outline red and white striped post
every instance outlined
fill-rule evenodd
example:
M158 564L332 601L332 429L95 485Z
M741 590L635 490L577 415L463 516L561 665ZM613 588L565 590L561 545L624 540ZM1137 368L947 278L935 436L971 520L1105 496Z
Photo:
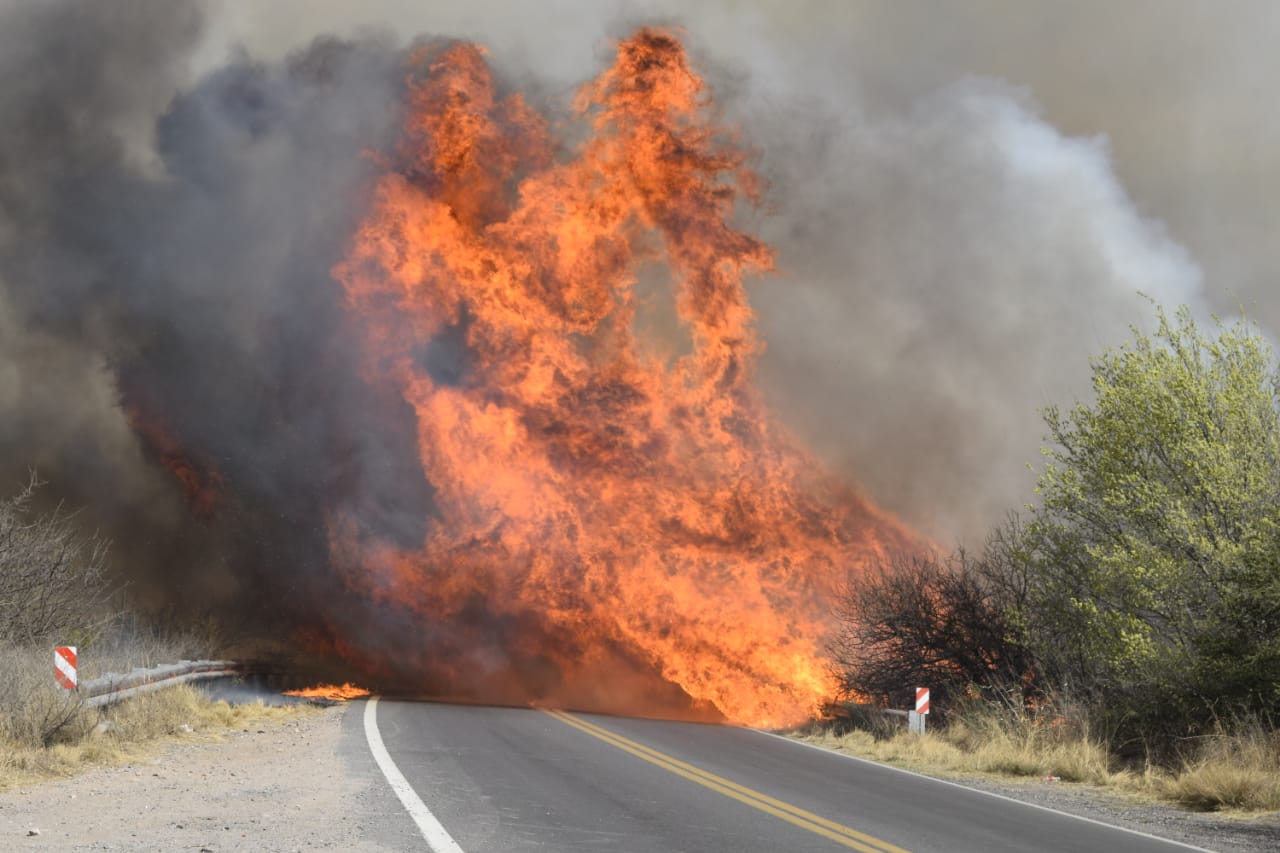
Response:
M916 687L916 695L915 710L908 712L908 724L910 732L923 735L925 731L925 721L930 708L929 689L922 687Z
M58 685L66 689L76 689L78 684L77 669L77 648L70 646L57 646L54 651L54 669L55 679Z

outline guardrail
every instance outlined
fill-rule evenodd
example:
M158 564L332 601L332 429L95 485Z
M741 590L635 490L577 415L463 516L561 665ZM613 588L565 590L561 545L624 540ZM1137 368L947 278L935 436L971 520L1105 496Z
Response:
M108 673L100 677L81 681L79 685L79 692L86 707L101 707L148 692L189 682L238 675L242 673L242 666L234 660L182 660L177 663L137 669L125 674Z
M833 717L852 717L848 709L854 707L860 708L860 713L878 714L903 718L907 721L908 731L915 734L925 734L926 722L930 709L930 690L922 687L915 690L915 710L906 710L882 707L871 705L843 706L837 703L830 703L822 707L823 713Z

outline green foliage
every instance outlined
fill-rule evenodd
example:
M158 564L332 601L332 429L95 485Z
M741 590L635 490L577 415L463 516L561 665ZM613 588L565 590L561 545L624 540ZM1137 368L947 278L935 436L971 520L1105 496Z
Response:
M1092 401L1044 411L1050 440L1038 478L1038 502L994 531L981 555L903 557L855 578L836 604L842 627L828 647L842 685L852 695L878 700L915 683L929 683L949 704L964 696L1019 696L1023 714L1052 702L1083 702L1094 727L1122 757L1178 761L1189 736L1213 733L1224 719L1273 718L1280 710L1280 370L1263 338L1246 321L1201 332L1186 307L1171 316L1157 308L1157 329L1092 360Z
M1052 442L1038 480L1039 505L1032 509L1026 531L1029 595L1021 624L1035 625L1036 650L1054 675L1074 688L1110 698L1137 693L1178 706L1184 715L1211 715L1229 704L1272 708L1280 694L1280 377L1266 343L1244 321L1226 328L1219 320L1212 336L1201 333L1185 307L1171 318L1160 310L1154 336L1135 331L1133 341L1092 361L1094 402L1044 412Z

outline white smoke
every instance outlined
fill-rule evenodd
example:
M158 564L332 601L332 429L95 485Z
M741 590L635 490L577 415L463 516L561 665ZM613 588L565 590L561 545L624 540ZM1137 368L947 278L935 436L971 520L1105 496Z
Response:
M1088 355L1124 339L1130 326L1150 316L1140 290L1162 304L1203 306L1199 268L1158 223L1142 218L1115 177L1106 139L1068 138L1044 121L1025 92L988 80L965 80L926 97L900 115L826 126L820 143L802 140L765 151L766 172L776 179L784 213L768 230L782 248L783 281L760 285L753 294L770 349L762 368L768 386L795 424L874 496L937 537L972 536L1030 497L1026 463L1036 458L1042 430L1039 407L1069 400L1087 387Z

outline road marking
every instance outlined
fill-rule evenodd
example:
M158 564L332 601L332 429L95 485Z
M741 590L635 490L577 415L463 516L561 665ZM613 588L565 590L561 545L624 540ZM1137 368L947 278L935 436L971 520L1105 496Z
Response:
M366 703L363 718L365 734L372 754L378 766L403 805L416 824L433 853L463 853L462 849L448 833L418 796L392 759L384 744L376 723L376 709L379 697L371 697Z
M582 719L561 711L542 709L547 714L583 732L668 771L849 848L868 853L907 853L907 851L864 833L791 805L682 761Z
M1066 817L1125 833L1203 853L1214 853L1214 851L1187 843L1072 813L959 783L858 756L832 750L822 746L771 732L750 729L758 734L777 739L799 746L819 751L829 755L916 777L920 779L961 789L966 791Z

